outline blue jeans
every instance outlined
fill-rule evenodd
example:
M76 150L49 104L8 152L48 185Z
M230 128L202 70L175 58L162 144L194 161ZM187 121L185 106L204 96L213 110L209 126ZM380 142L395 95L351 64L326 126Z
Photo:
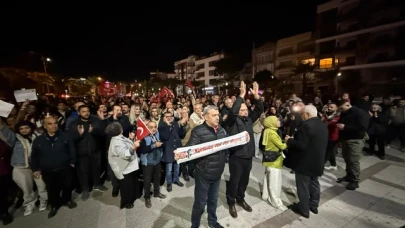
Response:
M171 184L179 181L179 169L180 167L177 162L172 162L174 163L166 163L166 178L167 184ZM174 171L174 174L172 174L172 171Z
M220 183L221 179L214 181L207 180L196 173L195 178L194 203L193 205L191 218L192 224L192 228L196 228L200 226L201 217L204 212L205 207L207 204L208 222L209 226L215 226L217 223L216 208L217 210L217 202L219 193Z

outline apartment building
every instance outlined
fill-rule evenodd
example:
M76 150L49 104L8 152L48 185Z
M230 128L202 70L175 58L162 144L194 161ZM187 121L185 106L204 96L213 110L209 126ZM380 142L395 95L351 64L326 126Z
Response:
M405 63L404 45L402 41L405 37L405 1L401 0L332 0L317 7L316 51L317 63L325 69L338 69L342 72L337 84L341 81L346 80L357 80L365 83L365 85L361 86L362 92L367 91L377 95L381 95L386 94L395 90L404 90L405 86L399 83L398 77L405 73L404 67ZM340 87L338 93L345 89ZM355 84L353 90L356 90Z
M220 75L215 72L215 62L225 57L223 53L213 53L211 56L207 57L201 57L197 60L195 62L195 80L198 81L203 81L206 87L217 84L218 83L214 82L223 77L223 75Z
M258 72L265 70L267 70L271 72L274 72L274 68L275 58L274 54L276 50L276 44L273 42L268 42L263 45L259 47L252 50L252 67L253 65L252 72L252 78Z
M186 58L175 62L174 65L175 70L174 71L176 75L177 79L186 80L190 80L193 78L195 70L195 62L198 58L198 56L192 55L190 55L190 56Z
M315 48L314 41L312 36L312 32L307 32L278 40L276 46L276 61L275 59L276 65L275 76L280 80L284 80L286 81L290 79L297 64L302 63L310 63L315 64ZM294 85L294 91L301 93L302 92L301 81L299 80L293 80L292 82Z

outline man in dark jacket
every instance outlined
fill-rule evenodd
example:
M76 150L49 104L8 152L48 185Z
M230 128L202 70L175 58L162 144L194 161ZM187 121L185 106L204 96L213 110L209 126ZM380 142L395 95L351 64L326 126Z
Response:
M245 192L248 186L250 173L252 166L252 158L255 154L255 150L253 124L257 119L259 119L264 110L258 91L259 87L255 81L253 84L253 89L250 90L255 99L255 108L248 116L248 107L242 102L246 94L246 85L242 80L240 88L240 95L236 100L233 105L227 121L229 133L229 135L234 135L246 131L248 132L251 139L247 144L235 147L230 149L229 163L230 179L226 187L227 197L227 202L229 206L229 212L233 218L237 218L237 212L235 206L236 201L246 211L251 212L252 208L245 202Z
M76 162L76 153L74 143L67 134L63 133L58 130L58 122L56 118L52 116L49 117L45 118L44 123L45 133L35 139L32 146L31 165L34 177L38 178L41 175L47 187L48 198L48 202L51 208L48 218L52 218L56 215L58 210L62 205L66 205L71 209L77 207L76 203L72 201L71 197L72 193L71 184L73 176L73 168Z
M326 152L328 141L328 131L327 126L316 116L318 115L316 107L312 105L307 105L302 109L301 114L303 122L296 133L293 138L287 135L285 139L288 147L292 149L296 153L300 153L300 159L295 168L294 167L295 173L297 190L299 201L299 203L291 205L290 209L308 219L310 210L317 215L320 197L320 186L318 177L323 175Z
M163 156L162 161L166 162L166 171L167 191L170 192L172 191L172 185L173 183L179 186L179 187L183 187L184 185L179 179L179 175L180 167L175 160L173 151L180 147L182 147L181 140L185 135L184 125L187 119L183 118L178 122L174 122L174 114L168 111L164 113L163 121L160 124L158 128L159 133L163 144Z
M104 149L100 143L104 134L104 126L102 126L101 121L90 116L90 110L88 106L84 105L78 107L79 118L72 122L69 128L69 132L76 147L77 157L77 172L82 191L82 199L86 200L90 197L89 190L89 184L91 180L95 190L102 192L109 190L106 187L100 184L101 151Z
M192 222L192 227L196 228L200 226L201 217L207 204L208 222L209 227L221 228L222 226L217 221L216 211L221 177L224 170L226 158L226 151L220 151L218 152L195 160L196 167L195 170L195 180L194 201L191 218ZM190 138L186 146L192 146L224 138L226 137L226 132L219 124L219 112L217 107L210 105L204 108L203 113L205 120L203 124L198 126L192 130ZM177 160L179 157L175 156Z
M339 132L339 137L342 143L342 154L346 164L346 176L342 178L338 178L337 182L350 182L345 188L349 190L354 190L359 187L360 167L360 160L364 146L366 133L369 125L369 114L365 111L361 109L356 107L352 107L348 100L342 99L338 99L337 104L341 113L340 118L337 127L340 131Z

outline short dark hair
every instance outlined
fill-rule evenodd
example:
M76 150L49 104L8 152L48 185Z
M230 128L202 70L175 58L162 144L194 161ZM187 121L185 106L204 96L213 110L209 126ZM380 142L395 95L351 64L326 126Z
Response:
M337 106L341 106L346 103L351 101L348 100L350 99L338 98L337 98L335 102L335 103Z
M77 111L79 112L82 110L80 109L86 108L90 109L89 106L85 105L80 105L82 106L79 106Z

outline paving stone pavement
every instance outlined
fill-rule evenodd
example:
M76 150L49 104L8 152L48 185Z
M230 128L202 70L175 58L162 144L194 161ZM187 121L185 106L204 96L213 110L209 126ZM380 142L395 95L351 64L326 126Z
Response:
M341 157L337 158L339 168L338 171L327 171L320 179L322 195L318 215L311 214L311 219L306 219L298 216L289 211L281 211L274 208L260 198L261 184L264 170L259 161L255 159L245 200L253 207L253 212L249 213L238 207L238 219L233 219L229 214L225 194L225 182L229 177L228 167L226 167L221 185L217 212L218 220L224 227L235 228L261 227L270 228L315 228L319 227L374 228L384 228L399 227L405 224L405 154L395 149L387 149L387 160L382 161L375 157L365 157L361 160L362 174L360 188L355 191L347 191L344 185L335 182L336 178L344 175L344 163ZM169 194L164 187L161 192L169 196L163 200L152 198L152 208L146 209L143 198L136 201L133 210L119 210L119 198L111 198L111 190L104 193L94 192L89 200L83 202L79 196L76 200L78 207L72 210L63 207L53 219L47 219L47 212L37 212L24 218L22 209L14 212L15 221L6 227L15 228L29 227L35 228L144 228L190 227L191 208L193 203L194 180L190 180L184 187L173 186L173 191ZM287 168L283 172L283 186L294 185L294 175L290 174ZM286 205L296 201L294 196L286 194L282 197ZM206 212L202 219L202 227L208 227ZM111 184L105 185L111 189Z

